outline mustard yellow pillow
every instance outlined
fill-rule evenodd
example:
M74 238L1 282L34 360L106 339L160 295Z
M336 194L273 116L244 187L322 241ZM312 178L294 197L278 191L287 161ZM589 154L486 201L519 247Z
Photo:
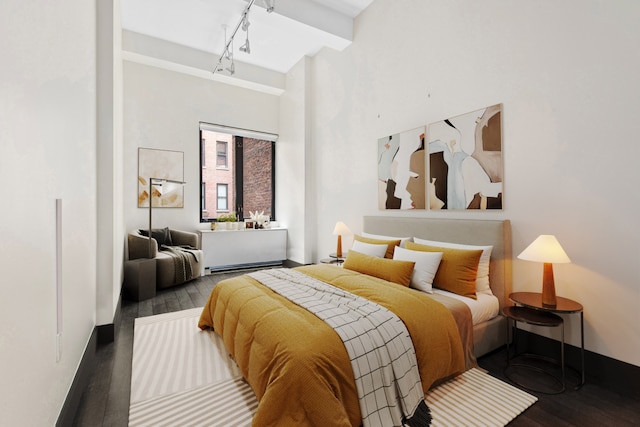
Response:
M395 247L400 245L402 239L394 240L384 240L371 238L363 237L359 235L354 235L354 240L370 244L387 244L388 246L387 250L385 254L384 258L392 259L393 257Z
M355 271L382 279L408 287L410 283L415 263L411 261L402 261L376 257L360 253L354 250L350 250L342 267L348 269Z
M483 251L481 249L477 250L469 250L449 248L418 244L413 242L406 242L406 249L430 252L442 252L443 256L433 281L433 286L447 291L474 299L477 299L476 292L476 280L479 261Z

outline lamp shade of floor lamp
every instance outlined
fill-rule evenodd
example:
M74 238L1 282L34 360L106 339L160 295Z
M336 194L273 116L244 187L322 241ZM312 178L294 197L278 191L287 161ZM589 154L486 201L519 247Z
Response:
M332 234L337 236L337 242L336 255L338 258L342 257L342 235L348 235L352 234L349 228L342 221L338 221L335 226L334 230Z
M536 239L523 251L518 256L519 259L543 263L542 304L549 307L555 307L557 303L555 288L553 269L553 263L570 263L571 261L554 235L541 235Z
M181 185L185 185L186 182L167 179L161 178L149 178L149 215L148 236L149 240L148 251L148 258L153 258L152 249L152 219L153 197L153 187L160 188L163 190L159 193L165 192L166 193L170 191L170 186Z

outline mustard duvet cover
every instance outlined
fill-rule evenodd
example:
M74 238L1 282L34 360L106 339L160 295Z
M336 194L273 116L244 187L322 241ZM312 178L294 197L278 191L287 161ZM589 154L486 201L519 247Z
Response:
M343 344L336 332L313 314L289 301L248 276L240 276L222 281L215 286L203 310L199 323L200 329L212 329L222 337L227 349L258 398L259 406L253 420L253 426L361 426L360 412L351 364ZM403 320L412 338L416 352L423 388L425 392L434 384L464 371L469 362L465 357L469 350L464 348L459 333L464 327L458 318L457 324L449 309L424 293L379 279L331 265L314 265L296 268L301 272L373 301L391 310Z

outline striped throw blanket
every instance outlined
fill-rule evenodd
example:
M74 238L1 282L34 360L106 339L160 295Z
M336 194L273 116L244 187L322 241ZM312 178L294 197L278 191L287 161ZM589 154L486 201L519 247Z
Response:
M162 245L160 250L173 258L175 271L174 281L177 283L182 283L193 278L194 277L191 260L197 261L197 258L194 252L193 252L195 248L191 248L182 246L172 246Z
M395 314L383 307L366 299L350 293L294 270L286 269L271 269L248 274L282 296L313 313L332 327L341 338L349 355L354 374L361 412L364 427L413 426L429 426L430 414L425 402L413 344L405 325Z

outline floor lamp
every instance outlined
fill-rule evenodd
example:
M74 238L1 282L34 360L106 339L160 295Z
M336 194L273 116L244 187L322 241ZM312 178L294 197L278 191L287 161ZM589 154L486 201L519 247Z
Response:
M164 185L185 185L187 182L180 181L161 178L149 178L149 217L148 236L149 240L148 253L148 258L153 258L152 253L152 212L153 190L153 185L160 187Z

